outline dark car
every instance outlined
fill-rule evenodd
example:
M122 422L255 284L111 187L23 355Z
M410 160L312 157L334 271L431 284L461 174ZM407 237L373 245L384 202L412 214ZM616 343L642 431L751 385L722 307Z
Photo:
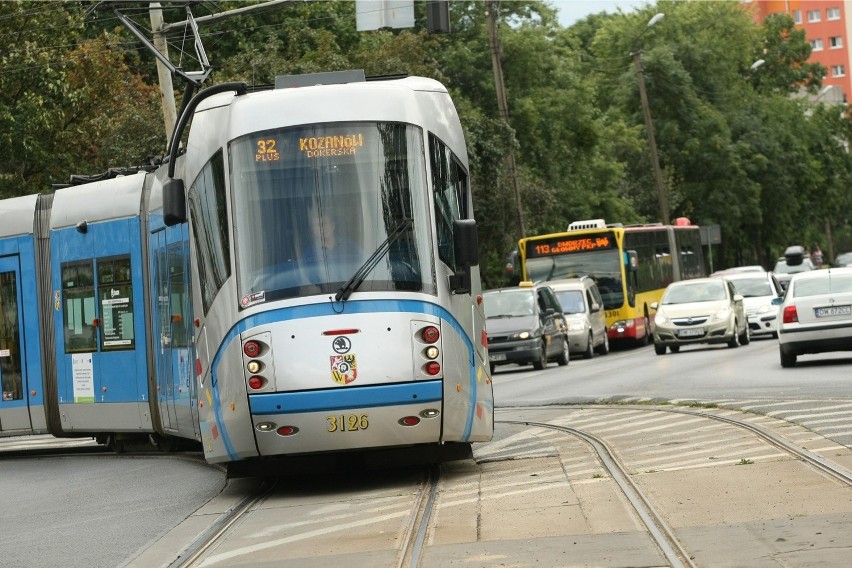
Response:
M486 320L490 366L492 375L496 366L508 364L531 365L538 370L544 369L549 361L554 360L560 365L567 365L570 357L566 322L561 305L552 289L548 285L522 281L519 286L485 291L483 297Z

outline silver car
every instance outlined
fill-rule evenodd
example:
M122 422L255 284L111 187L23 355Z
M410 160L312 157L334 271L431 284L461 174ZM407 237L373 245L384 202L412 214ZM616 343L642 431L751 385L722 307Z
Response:
M571 353L582 354L584 358L589 359L593 357L596 352L602 355L607 354L610 349L608 338L605 312L603 306L603 301L595 281L588 275L583 277L548 281L547 283L554 291L562 307L568 327L568 338Z
M659 304L655 302L650 305L655 311L653 337L655 352L659 355L665 354L667 347L674 353L678 352L682 345L726 343L730 348L748 344L750 340L750 332L745 311L743 296L737 292L733 284L724 278L712 277L674 282L668 285Z
M778 307L772 303L785 294L782 287L773 273L764 272L751 272L729 273L723 277L733 283L738 293L742 295L752 337L760 335L768 335L772 337L777 337L778 320Z
M780 323L779 328L779 348L782 368L795 366L798 355L838 351L852 351L852 267L843 267L805 272L794 275L788 286L786 295L776 302L779 306Z

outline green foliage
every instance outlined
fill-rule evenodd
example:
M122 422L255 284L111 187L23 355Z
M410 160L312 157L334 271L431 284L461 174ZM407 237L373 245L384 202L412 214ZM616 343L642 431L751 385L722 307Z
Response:
M819 242L826 254L852 249L852 161L848 152L852 123L844 108L808 103L801 95L818 92L826 69L808 61L810 45L788 16L774 15L755 25L749 3L658 0L636 12L593 15L565 30L558 25L555 10L546 2L531 0L493 3L474 0L450 1L451 34L427 34L424 2L415 2L415 28L357 32L354 1L292 2L202 25L205 49L214 67L212 83L239 80L254 84L271 84L278 75L360 68L372 75L405 73L435 78L447 85L458 108L468 142L475 215L479 226L482 276L487 287L506 283L505 261L521 235L521 219L528 235L561 230L571 221L588 218L627 223L659 221L661 214L651 168L635 58L640 60L672 219L685 215L698 224L720 224L724 244L713 251L715 267L759 263L769 266L787 244ZM154 57L117 20L107 4L1 2L0 19L0 197L45 191L72 175L137 164L165 148ZM488 9L497 9L499 52L508 104L508 123L499 117L487 17ZM172 60L185 69L198 69L189 37L178 28L168 35ZM245 1L194 4L196 17L248 6ZM143 30L150 28L146 3L118 5ZM166 22L184 20L186 4L162 2ZM514 179L505 158L513 151L517 166ZM666 15L651 28L647 24L658 12Z

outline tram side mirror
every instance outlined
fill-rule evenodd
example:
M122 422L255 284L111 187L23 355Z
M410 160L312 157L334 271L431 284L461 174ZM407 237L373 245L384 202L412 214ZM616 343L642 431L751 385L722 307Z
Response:
M167 226L171 226L187 222L186 209L186 202L183 179L178 178L174 178L168 180L163 187L163 212L164 222Z
M477 228L475 220L469 219L460 219L453 222L454 244L454 255L457 268L455 274L450 277L450 288L453 293L471 293L471 267L479 265L479 253Z
M634 250L629 250L624 252L625 258L625 264L629 271L634 271L638 270L639 261L638 257L638 253Z

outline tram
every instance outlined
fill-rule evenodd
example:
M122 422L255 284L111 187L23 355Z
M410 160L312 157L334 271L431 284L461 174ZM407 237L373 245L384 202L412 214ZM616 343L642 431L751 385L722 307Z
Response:
M209 463L226 463L268 457L374 448L468 446L493 437L493 404L466 147L457 112L444 85L421 77L368 79L359 71L277 79L275 88L249 88L240 83L217 85L198 92L184 108L162 165L110 172L45 194L0 200L0 437L44 432L60 437L91 436L119 450L125 442L146 437L163 448L180 439L199 441Z

